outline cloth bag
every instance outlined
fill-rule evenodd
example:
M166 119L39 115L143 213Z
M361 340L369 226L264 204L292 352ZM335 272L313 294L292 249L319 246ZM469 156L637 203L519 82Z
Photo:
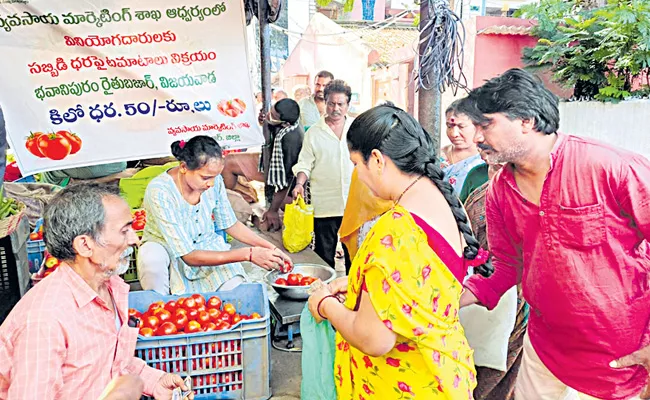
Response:
M284 226L282 234L283 246L291 253L296 253L301 251L307 247L312 241L314 232L314 213L313 206L307 204L301 195L292 202L286 206L283 221Z
M337 398L334 376L335 346L335 332L331 325L328 321L317 323L311 314L306 304L301 314L300 325L300 330L303 343L302 350L302 368L301 399L318 400L336 400Z

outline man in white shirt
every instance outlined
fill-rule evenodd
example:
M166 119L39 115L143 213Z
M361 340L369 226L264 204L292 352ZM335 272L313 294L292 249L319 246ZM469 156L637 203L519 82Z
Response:
M303 99L299 103L301 111L301 116L300 121L305 131L318 122L320 118L324 115L326 109L324 92L325 88L334 78L332 73L323 70L317 73L314 82L314 95Z
M351 89L343 80L334 80L324 90L324 97L326 101L326 115L310 128L306 134L297 164L292 168L296 179L296 186L293 192L294 198L298 195L304 196L304 185L310 179L311 199L314 208L315 252L331 267L335 267L335 257L339 231L349 190L353 167L350 158L347 142L347 133L353 119L347 115L351 97ZM344 246L346 265L349 265L349 256Z

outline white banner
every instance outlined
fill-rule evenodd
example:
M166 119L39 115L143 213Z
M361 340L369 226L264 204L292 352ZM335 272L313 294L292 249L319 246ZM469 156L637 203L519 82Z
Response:
M214 137L224 148L237 149L263 144L263 137L258 124L247 62L244 14L242 0L195 0L187 1L127 0L0 0L0 51L4 68L0 76L0 104L4 111L10 144L24 175L45 171L170 155L170 142L202 134Z

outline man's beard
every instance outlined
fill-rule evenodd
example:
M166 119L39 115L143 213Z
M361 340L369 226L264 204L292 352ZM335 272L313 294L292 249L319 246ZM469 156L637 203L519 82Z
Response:
M118 275L123 275L128 270L130 263L132 254L134 253L134 249L132 247L128 247L122 254L119 259L115 268L110 268L105 262L100 265L103 271L107 278Z

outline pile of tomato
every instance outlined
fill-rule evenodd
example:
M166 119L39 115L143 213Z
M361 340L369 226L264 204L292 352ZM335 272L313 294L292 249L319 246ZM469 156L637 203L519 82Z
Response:
M41 225L37 231L33 232L29 235L29 239L30 241L34 241L43 240L43 226Z
M225 330L229 329L243 320L260 319L260 314L255 312L250 315L239 314L233 304L224 302L216 295L207 300L200 294L194 294L189 297L180 298L176 300L171 300L166 303L160 301L151 304L146 312L142 314L134 309L129 309L129 317L138 318L139 334L146 337L157 336L165 336L185 333L188 334L202 332Z
M137 210L133 212L132 216L133 218L133 222L132 226L135 231L143 231L146 225L146 211L143 209L140 210Z
M292 286L308 286L317 280L317 278L308 276L304 276L299 273L292 273L288 274L287 278L279 278L275 280L275 285Z
M56 258L50 255L47 255L44 262L45 270L43 274L43 278L44 278L48 276L52 273L61 265L60 261Z
M47 133L39 132L31 133L27 139L25 145L28 151L35 156L42 158L48 158L54 160L61 160L72 154L76 154L81 149L82 141L77 135L68 131L62 130L55 133Z

